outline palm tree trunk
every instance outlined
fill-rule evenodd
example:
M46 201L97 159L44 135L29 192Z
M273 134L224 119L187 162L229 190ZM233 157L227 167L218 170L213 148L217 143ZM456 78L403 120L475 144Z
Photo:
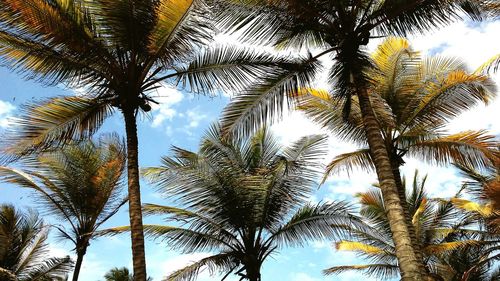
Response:
M135 281L146 281L146 266L144 240L141 203L141 198L139 180L138 149L138 143L136 119L134 113L134 109L129 107L122 110L124 116L126 129L127 147L128 188L129 204L129 214L131 230L132 253L133 259L133 272Z
M433 280L424 264L423 253L421 248L420 239L416 235L415 228L412 222L412 218L409 212L409 208L405 192L406 190L403 185L399 168L401 166L393 159L391 159L391 165L396 185L398 191L398 195L404 212L405 218L406 223L410 237L416 257L420 261L422 261L419 265L421 266L420 271L423 274L428 276L425 277L429 280Z
M260 268L261 267L256 264L255 265L251 265L246 267L247 279L250 281L261 281Z
M77 251L77 259L76 261L74 270L73 274L72 281L76 281L78 280L81 267L83 260L83 258L85 254L85 250L83 251Z
M406 222L404 213L398 193L395 180L387 150L384 140L382 137L380 128L372 108L366 88L361 86L358 82L363 81L359 77L355 77L357 94L363 119L364 127L368 142L372 159L373 159L381 189L394 242L402 280L424 280L420 271L422 261L418 259L412 246L412 243Z

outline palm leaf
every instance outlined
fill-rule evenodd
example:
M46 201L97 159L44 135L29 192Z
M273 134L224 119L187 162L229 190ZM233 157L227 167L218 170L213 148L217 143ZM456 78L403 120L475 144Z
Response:
M295 245L302 245L310 239L329 239L338 237L343 233L344 228L335 226L349 225L359 223L357 217L349 213L350 206L341 202L335 202L333 203L327 203L319 204L315 206L307 205L301 208L293 215L291 219L275 232L272 235L269 240L274 241L280 244Z
M168 275L165 280L170 281L188 281L195 280L199 273L207 267L211 276L217 271L222 272L229 272L238 266L238 262L236 262L234 256L230 253L222 253L216 255L210 256L202 259L189 265L174 272Z
M369 171L374 171L374 166L370 154L370 149L362 149L352 152L344 153L337 156L327 165L324 177L323 178L323 184L329 176L340 173L341 171L345 171L349 173L353 171L353 169L358 168Z
M360 252L366 254L372 255L373 254L379 254L384 252L384 250L375 246L353 241L339 241L341 242L336 242L335 245L336 249L340 251L349 251Z
M423 249L426 253L433 254L437 254L437 255L463 248L465 247L478 245L481 243L476 240L464 240L462 241L444 242L439 244L429 245L428 245Z
M237 93L248 88L256 79L267 75L274 76L279 74L283 67L293 63L294 59L287 58L264 52L255 49L238 47L229 45L216 45L201 53L185 67L178 69L174 75L178 82L184 86L188 85L192 91L201 92L212 93L223 90Z
M469 200L458 198L451 198L450 200L454 206L467 211L470 212L475 212L480 214L481 216L488 217L494 214L495 210L494 210L492 205L490 204L481 205L481 204Z
M319 64L317 60L308 58L303 58L299 64L292 64L280 74L274 75L262 82L257 82L254 87L242 94L238 95L230 105L224 109L221 119L222 129L225 131L233 131L248 134L257 130L260 125L266 124L267 120L271 120L281 114L285 108L285 104L291 105L292 100L288 99L300 91L300 89L305 87L312 82L319 69Z
M485 167L494 166L498 159L499 155L497 150L498 144L495 140L494 136L489 135L484 131L465 131L456 134L419 141L414 144L409 146L408 151L409 155L431 163L440 165L454 163L476 167Z
M104 121L112 112L110 105L104 101L80 97L61 97L50 99L42 103L37 103L26 106L24 110L24 115L14 121L14 128L10 137L3 143L7 145L5 152L14 155L21 155L37 151L64 144L71 140L79 140L87 138L97 131Z
M482 74L493 72L493 73L497 72L500 66L500 54L497 54L481 65L475 72L475 73Z
M340 274L347 271L359 271L369 276L383 278L383 279L392 278L397 278L399 275L399 270L397 265L387 264L369 264L367 265L358 265L338 266L323 270L323 274L328 275L333 275Z
M446 71L448 66L442 65L438 58L433 58L439 62L428 61L433 72L426 72L436 76L437 82L426 81L424 91L422 98L418 100L416 107L408 106L408 118L403 122L408 126L413 126L419 124L427 124L438 127L446 121L471 108L479 102L488 103L495 94L495 88L493 83L487 76L475 74L469 74L459 68L451 69L440 76L440 71ZM447 61L443 58L443 64L453 64L453 61ZM432 67L439 67L437 71L433 70Z

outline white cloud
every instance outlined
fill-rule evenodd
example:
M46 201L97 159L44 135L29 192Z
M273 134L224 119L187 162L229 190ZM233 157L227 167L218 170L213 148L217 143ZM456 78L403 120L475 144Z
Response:
M200 107L196 107L193 109L191 109L186 112L185 115L187 119L188 124L187 125L188 128L197 128L202 120L206 120L209 116L201 112Z
M183 99L183 94L172 86L164 85L162 87L157 89L157 95L152 97L160 104L152 104L153 121L150 125L155 128L159 127L166 121L172 120L178 113L174 108L174 106L180 103Z
M0 100L0 128L6 128L10 123L10 118L12 115L13 110L14 112L15 107L13 104Z

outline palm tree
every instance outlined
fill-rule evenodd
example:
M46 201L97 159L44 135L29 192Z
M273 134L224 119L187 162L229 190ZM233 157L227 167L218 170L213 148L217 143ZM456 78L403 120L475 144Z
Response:
M68 271L72 268L73 264L69 257L62 258L48 257L48 246L47 242L48 232L48 228L39 217L37 213L31 210L25 213L21 213L12 206L4 204L0 206L0 279L10 281L48 281L65 280Z
M197 92L213 92L225 85L243 85L243 78L252 78L251 74L242 70L252 70L256 76L262 74L258 70L266 69L265 58L245 51L244 60L235 61L230 49L219 49L219 55L211 58L201 56L189 63L188 62L196 51L211 38L212 32L208 20L209 10L204 0L184 0L178 1L156 0L98 0L94 1L38 0L0 0L0 59L2 64L24 73L26 78L34 79L49 85L65 84L70 87L84 89L85 95L57 97L27 105L22 116L4 140L9 154L21 155L64 144L69 140L86 138L98 130L106 118L118 110L124 118L127 140L127 158L129 205L134 275L136 281L146 281L146 272L138 164L138 143L136 117L139 112L148 112L155 101L150 94L163 81L185 85ZM260 61L256 65L252 59Z
M445 134L443 128L449 120L480 102L487 103L496 94L493 82L485 75L467 72L463 63L456 58L436 57L422 58L410 46L407 40L393 37L385 40L371 56L374 66L369 71L370 83L367 87L374 110L382 131L382 136L387 146L390 160L397 187L413 242L415 241L411 223L411 217L407 214L407 210L404 187L401 182L400 169L408 156L433 164L448 165L453 162L481 168L493 166L500 156L497 149L499 143L484 131L466 131L453 134ZM342 109L337 106L338 100L326 90L304 89L304 93L298 97L298 106L306 115L344 141L349 141L361 146L358 150L338 155L328 164L324 179L343 170L350 172L354 167L372 171L374 166L363 130L363 122L357 97L351 97L351 109L347 119L343 118ZM413 245L418 250L419 244Z
M469 1L465 0L447 1L386 1L377 0L355 1L327 1L323 0L303 1L292 0L284 1L253 0L249 1L242 0L233 5L235 9L224 9L221 21L223 26L228 26L242 33L249 40L262 42L283 48L294 47L299 50L310 47L314 48L316 54L309 54L302 58L302 62L277 75L268 75L245 93L236 97L226 110L222 119L225 128L247 132L271 117L278 115L284 104L291 103L289 98L295 95L301 88L310 87L316 75L322 71L319 60L323 56L329 55L336 61L329 70L328 82L336 88L337 98L343 102L344 116L348 117L351 106L351 96L358 96L363 128L383 194L396 247L403 280L420 280L423 267L412 246L410 234L405 223L404 211L399 198L387 148L382 135L367 89L371 79L365 72L373 65L364 48L371 38L395 34L404 35L443 25L458 19L461 12L465 11L475 18L480 19L488 1Z
M500 243L500 239L498 235L476 227L478 220L466 215L451 202L447 200L428 198L424 190L427 176L419 180L417 171L413 179L411 188L408 188L407 204L412 221L424 254L423 260L427 270L435 280L494 280L489 278L496 274L494 264L496 258L494 254ZM367 225L361 230L353 228L348 229L353 235L350 239L337 242L336 246L337 250L346 251L354 251L371 262L363 265L349 265L337 266L324 270L326 275L339 274L346 271L359 271L371 276L375 276L384 279L398 277L397 260L386 213L386 209L379 188L358 195L361 205L360 213ZM470 270L481 261L485 261L474 272Z
M0 179L7 182L35 191L41 205L50 214L56 215L62 221L69 225L68 229L55 225L59 232L60 237L70 241L74 244L77 257L72 280L77 281L83 260L90 242L94 238L99 227L114 215L128 200L121 195L122 186L122 176L124 171L126 159L124 144L115 136L101 138L98 143L89 141L67 146L65 148L42 154L35 160L28 163L29 168L22 170L0 166Z
M194 152L174 147L172 157L163 157L162 166L145 169L145 175L161 189L166 195L174 197L181 207L174 207L149 204L144 205L144 213L151 215L165 215L168 220L180 222L181 226L145 225L146 234L166 241L170 246L186 253L201 251L210 251L215 253L171 274L166 280L193 280L202 269L208 268L211 273L219 272L225 274L224 279L233 271L243 279L254 281L261 280L260 268L265 260L277 249L287 246L301 246L310 239L324 239L336 237L340 230L331 224L356 224L358 218L348 214L349 206L341 202L321 203L313 205L306 202L315 185L315 180L320 172L319 162L324 153L324 137L318 135L303 138L288 147L282 147L266 129L259 130L252 138L240 138L224 135L217 126L213 126L204 137L199 152ZM118 227L107 231L114 234L127 231L130 227Z
M500 156L497 149L499 143L484 131L465 131L450 135L443 132L443 128L449 121L480 102L486 104L497 95L494 83L486 76L467 72L463 63L459 59L439 56L426 58L421 58L418 53L412 50L407 40L393 37L385 40L371 56L375 66L367 74L373 79L367 87L373 107L382 131L382 136L388 147L390 160L394 165L394 172L398 189L405 191L399 180L399 169L405 162L403 157L414 157L432 164L445 165L457 163L479 168L494 167ZM371 170L374 166L367 147L366 137L363 133L363 124L358 99L352 96L350 113L347 119L342 118L342 109L336 106L335 93L331 94L327 90L303 89L304 93L297 98L298 108L314 121L329 130L342 140L351 142L363 146L355 151L336 156L327 167L324 180L329 176L343 170L350 172L354 167Z
M134 281L133 276L126 267L119 268L115 267L105 274L104 279L105 277L105 281ZM152 281L152 278L148 278L147 281Z

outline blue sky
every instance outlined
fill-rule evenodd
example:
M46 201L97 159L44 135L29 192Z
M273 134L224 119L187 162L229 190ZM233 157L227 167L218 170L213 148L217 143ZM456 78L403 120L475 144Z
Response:
M166 87L157 91L163 104L154 108L150 115L139 119L140 165L144 167L158 164L161 156L169 154L169 147L173 145L196 151L200 137L209 124L215 121L229 98L224 96L210 97L193 95L170 87ZM263 269L263 280L317 281L322 280L371 280L350 272L337 277L322 277L321 270L335 265L359 263L354 254L334 251L331 241L313 241L308 247L282 250L267 261ZM430 54L439 54L462 57L473 69L500 51L500 22L490 22L477 25L458 23L429 35L410 38L414 48ZM21 105L34 99L60 95L74 95L74 91L60 87L44 87L33 81L26 81L16 74L0 67L0 133L9 125L9 118L15 115ZM115 266L126 266L131 268L130 244L127 234L107 239L93 240L84 261L80 280L85 281L101 280L105 272ZM206 255L206 253L181 255L170 250L160 241L147 241L146 247L148 271L155 280L159 280L169 272ZM340 199L349 201L356 192L366 190L374 181L374 176L359 172L350 177L341 175L331 179L311 198L312 201ZM488 129L498 136L500 132L500 104L498 98L488 106L480 106L458 118L449 126L449 130L454 132L467 129ZM457 189L461 180L454 170L442 167L436 168L411 160L403 167L403 172L411 175L417 166L423 173L429 173L428 186L432 195L442 197L451 196ZM288 143L306 134L323 133L321 129L310 122L298 113L289 113L282 122L273 126L275 132L284 143ZM0 193L0 203L11 203L19 207L34 207L31 193L9 185L1 184ZM168 204L150 185L142 182L143 203L153 203ZM117 132L123 135L123 124L120 114L115 115L107 121L100 132ZM349 144L342 143L332 137L329 142L330 151L327 159L335 154L348 151L354 147ZM54 255L65 255L70 253L72 245L51 239L51 250ZM123 208L119 214L108 222L105 226L127 225L128 221L127 208ZM212 280L205 271L198 280L203 281ZM373 49L376 44L372 43L368 48ZM498 74L495 81L500 81ZM146 222L152 220L146 217ZM50 222L52 218L45 218Z

